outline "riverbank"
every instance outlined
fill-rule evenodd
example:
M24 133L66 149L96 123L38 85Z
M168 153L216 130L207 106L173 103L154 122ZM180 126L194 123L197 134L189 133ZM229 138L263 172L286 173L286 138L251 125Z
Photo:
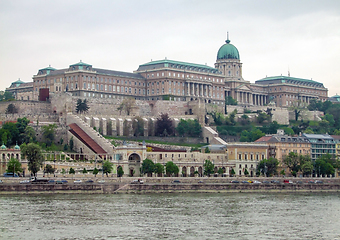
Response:
M61 184L52 183L40 184L26 183L28 184L21 184L15 179L10 179L6 182L0 184L0 194L37 194L41 193L60 194L76 194L80 193L103 194L135 194L158 193L200 193L245 192L340 192L340 179L334 178L319 178L315 179L303 178L292 178L291 183L284 183L283 178L262 178L250 179L258 181L262 183L244 183L245 179L229 178L209 178L142 178L143 184L133 182L134 178L105 178L93 179L96 181L90 183L85 181L74 183L74 179L67 179L67 183ZM274 179L278 183L271 183ZM232 180L236 183L231 183ZM315 183L316 180L320 183Z

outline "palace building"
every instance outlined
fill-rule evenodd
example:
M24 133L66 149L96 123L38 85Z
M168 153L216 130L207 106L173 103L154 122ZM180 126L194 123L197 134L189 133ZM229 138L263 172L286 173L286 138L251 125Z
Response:
M289 107L296 101L308 103L312 99L317 99L323 101L327 100L327 89L320 83L315 81L287 76L266 77L251 83L242 78L242 65L238 49L228 40L218 49L216 62L214 67L204 65L165 59L146 63L139 66L137 70L132 73L119 71L96 68L91 65L81 61L63 69L56 69L50 66L38 70L37 74L33 76L33 83L25 83L21 81L16 81L6 90L12 92L17 100L45 100L50 93L68 92L75 96L102 98L120 98L133 97L138 100L162 100L189 101L199 99L206 103L224 105L226 98L230 96L237 101L239 105L250 106L262 106L271 102L280 107Z

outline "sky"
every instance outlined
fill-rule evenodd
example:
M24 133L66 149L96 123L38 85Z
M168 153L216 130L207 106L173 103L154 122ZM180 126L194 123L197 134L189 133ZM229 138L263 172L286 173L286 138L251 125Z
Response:
M13 82L20 79L25 82L30 82L39 69L51 66L57 69L65 68L81 60L97 68L129 72L137 70L139 65L155 60L167 59L214 66L219 48L225 43L227 31L232 44L239 50L241 62L243 63L243 78L252 83L267 76L288 76L309 79L323 83L329 91L329 97L340 93L340 0L276 0L234 0L162 0L55 0L51 1L41 0L0 0L0 90L4 90Z

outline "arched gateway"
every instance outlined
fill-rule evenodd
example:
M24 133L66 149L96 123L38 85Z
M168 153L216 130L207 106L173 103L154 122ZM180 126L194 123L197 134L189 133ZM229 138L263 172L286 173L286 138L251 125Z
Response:
M129 176L140 176L140 167L141 158L138 154L134 153L133 153L129 155L128 160Z

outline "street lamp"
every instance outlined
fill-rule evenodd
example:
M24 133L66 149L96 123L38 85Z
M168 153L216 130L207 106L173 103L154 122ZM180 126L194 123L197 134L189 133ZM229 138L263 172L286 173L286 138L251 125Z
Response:
M54 163L54 178L55 176L55 170L56 172L55 164L56 160L55 157L53 161Z

